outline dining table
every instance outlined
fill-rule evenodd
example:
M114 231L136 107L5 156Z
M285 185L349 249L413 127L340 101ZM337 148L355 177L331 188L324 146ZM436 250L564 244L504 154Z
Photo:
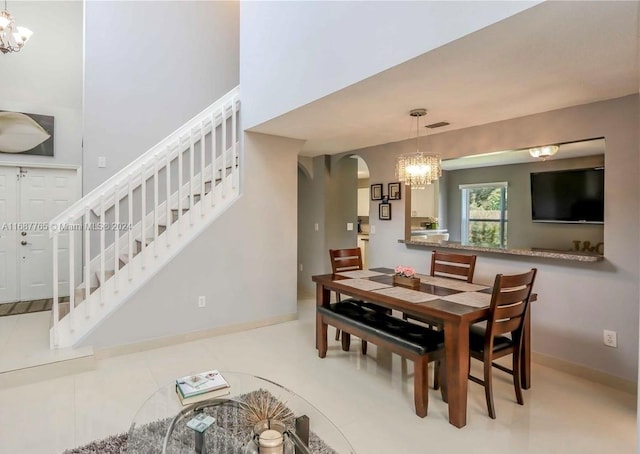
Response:
M444 331L446 398L448 403L449 423L460 429L466 425L467 415L467 387L469 371L469 332L471 325L488 319L492 287L486 284L470 283L452 278L417 275L420 279L420 289L410 289L394 285L394 270L390 268L372 268L372 269L348 271L334 274L315 275L311 277L316 286L316 305L330 305L332 291L403 313L411 318L438 326ZM531 387L530 322L531 307L524 321L523 348L521 359L521 384L524 390ZM316 315L316 346L321 332L321 317ZM536 295L532 294L530 302L536 300Z

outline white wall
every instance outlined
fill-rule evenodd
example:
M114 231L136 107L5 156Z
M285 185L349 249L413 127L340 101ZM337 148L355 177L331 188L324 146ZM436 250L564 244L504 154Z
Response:
M245 137L244 160L246 166L244 170L242 196L238 201L162 270L130 300L92 333L82 344L102 348L236 324L255 322L279 316L295 316L297 309L296 278L297 232L297 157L303 142L259 134L248 133ZM207 304L206 308L198 308L197 303L199 295L206 296Z
M472 153L524 148L543 143L559 143L604 136L606 144L605 167L605 224L604 229L605 261L593 264L515 257L509 258L496 254L480 253L476 270L477 281L491 282L496 273L511 273L520 272L534 266L539 269L535 290L539 295L539 301L532 307L533 337L533 351L558 358L635 382L638 370L639 263L640 243L637 233L640 227L640 196L638 182L640 178L640 158L638 123L639 114L638 95L559 110L430 136L424 146L446 158L463 156ZM404 220L401 215L383 223L372 216L371 225L376 225L376 234L370 234L369 267L409 265L422 272L428 271L430 249L411 248L397 242L403 235ZM387 183L396 180L394 163L395 155L412 151L412 140L352 151L365 159L370 171L371 181ZM618 348L614 349L603 345L603 328L618 332ZM394 214L401 211L404 201L393 201Z
M84 143L85 150L84 191L88 192L169 134L239 83L239 4L235 1L223 2L112 2L92 1L86 4L85 122ZM107 157L107 168L97 168L99 156Z
M32 2L9 2L7 6L18 25L31 29L35 33L20 52L0 55L0 110L14 111L54 116L54 157L0 153L0 163L42 163L62 165L81 165L82 159L82 54L83 32L83 2L36 1Z
M536 1L477 2L471 1L449 2L445 1L317 2L295 2L250 1L241 3L241 81L244 102L253 106L244 118L246 128L250 128L412 58L540 3Z

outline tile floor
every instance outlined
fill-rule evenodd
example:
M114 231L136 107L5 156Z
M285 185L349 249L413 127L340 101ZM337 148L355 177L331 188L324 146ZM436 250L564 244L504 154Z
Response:
M251 373L269 378L293 390L313 404L338 426L359 454L414 453L446 452L451 453L636 453L636 401L635 396L537 365L533 369L533 388L525 393L525 406L517 406L509 379L497 371L494 388L498 419L492 420L486 415L483 388L469 382L468 425L463 429L457 429L447 423L447 409L438 392L431 390L428 417L420 419L413 412L412 363L371 346L366 357L361 357L356 341L350 353L342 352L338 343L332 341L326 359L319 359L314 348L314 301L309 299L299 301L299 320L263 328L94 361L90 370L75 370L72 362L63 375L31 370L38 377L0 389L0 454L57 454L67 449L113 434L126 431L137 409L157 387L195 370L216 369ZM0 345L3 356L15 336L28 339L29 321L21 321L21 327L13 326L11 334L0 325ZM30 334L37 335L34 331L38 323L34 321Z

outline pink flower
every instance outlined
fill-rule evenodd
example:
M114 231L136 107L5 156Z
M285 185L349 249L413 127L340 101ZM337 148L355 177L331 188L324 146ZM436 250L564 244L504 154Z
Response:
M396 274L401 276L408 277L412 277L415 275L415 271L412 267L400 266L396 266L394 270Z

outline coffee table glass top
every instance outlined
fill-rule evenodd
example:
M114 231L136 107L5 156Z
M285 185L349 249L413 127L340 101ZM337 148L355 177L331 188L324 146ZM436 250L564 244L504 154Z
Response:
M332 422L311 404L290 390L267 379L243 373L220 371L230 386L230 394L219 398L191 405L183 406L175 393L175 381L160 388L147 399L136 414L129 430L126 454L171 453L243 454L251 452L252 443L252 424L247 421L247 398L262 396L273 397L272 403L280 401L291 411L293 417L286 421L286 428L292 433L291 438L299 436L304 440L304 417L298 420L300 425L296 431L295 419L304 416L308 417L309 439L309 451L313 453L331 454L336 453L356 453L341 431ZM201 434L186 425L198 415L202 417L212 416L216 421Z

